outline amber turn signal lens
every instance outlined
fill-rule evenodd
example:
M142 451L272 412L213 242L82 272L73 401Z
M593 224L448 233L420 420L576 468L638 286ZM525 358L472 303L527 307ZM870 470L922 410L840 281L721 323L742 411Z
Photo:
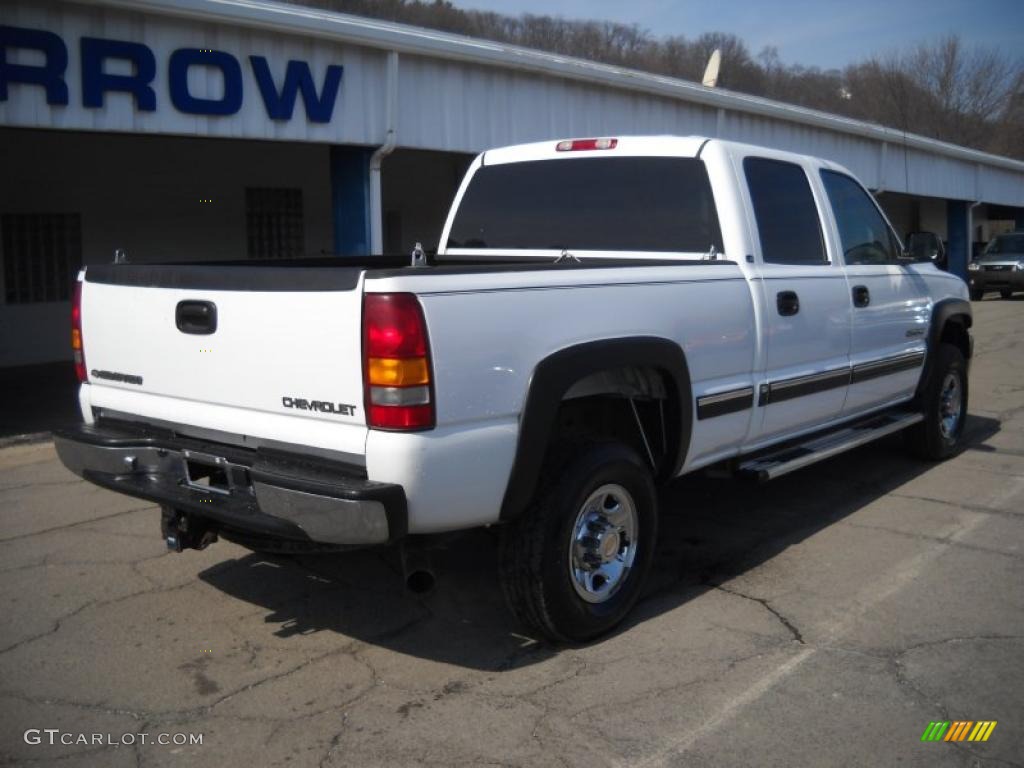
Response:
M371 386L401 387L429 384L429 368L425 357L401 359L370 357L368 361L368 379Z

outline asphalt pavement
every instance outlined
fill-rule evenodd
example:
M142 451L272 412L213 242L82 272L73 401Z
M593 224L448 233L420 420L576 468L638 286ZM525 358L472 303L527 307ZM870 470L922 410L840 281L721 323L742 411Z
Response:
M588 766L1024 766L1024 300L976 302L968 449L937 466L906 457L897 436L761 486L706 478L686 478L664 491L661 547L649 591L621 632L585 647L553 647L522 635L504 608L497 582L494 537L483 530L455 540L438 553L439 585L428 597L406 594L392 552L294 558L257 555L223 540L203 552L167 553L160 538L156 507L82 483L58 464L51 443L9 446L0 458L0 763L68 766ZM987 742L920 741L930 722L996 721Z

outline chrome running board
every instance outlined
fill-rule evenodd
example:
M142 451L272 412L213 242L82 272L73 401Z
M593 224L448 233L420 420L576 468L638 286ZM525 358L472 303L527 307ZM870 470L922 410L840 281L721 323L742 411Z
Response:
M826 434L817 436L805 442L794 444L740 463L738 473L763 481L773 479L860 446L913 425L923 420L923 415L919 413L891 413L847 426Z

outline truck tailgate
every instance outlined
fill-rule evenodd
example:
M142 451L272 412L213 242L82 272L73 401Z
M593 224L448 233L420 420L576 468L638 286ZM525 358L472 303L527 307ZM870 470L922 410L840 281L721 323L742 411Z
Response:
M362 268L345 266L311 267L117 265L87 268L82 293L82 334L92 402L109 409L144 416L167 415L169 399L180 423L211 427L210 415L223 408L236 412L230 422L238 424L238 409L251 413L245 435L284 441L296 434L296 420L306 420L310 431L323 435L328 423L338 426L331 448L362 454L365 440L361 354ZM215 312L215 331L208 331Z

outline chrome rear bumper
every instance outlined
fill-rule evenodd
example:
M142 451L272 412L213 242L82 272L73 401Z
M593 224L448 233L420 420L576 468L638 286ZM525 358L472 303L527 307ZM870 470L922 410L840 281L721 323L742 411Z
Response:
M340 546L365 546L392 542L404 536L407 530L406 498L401 486L372 482L360 476L358 468L342 467L318 458L272 451L244 449L182 437L174 433L119 422L115 424L81 425L54 433L57 454L68 469L87 480L105 488L150 501L209 522L219 530L257 537Z

